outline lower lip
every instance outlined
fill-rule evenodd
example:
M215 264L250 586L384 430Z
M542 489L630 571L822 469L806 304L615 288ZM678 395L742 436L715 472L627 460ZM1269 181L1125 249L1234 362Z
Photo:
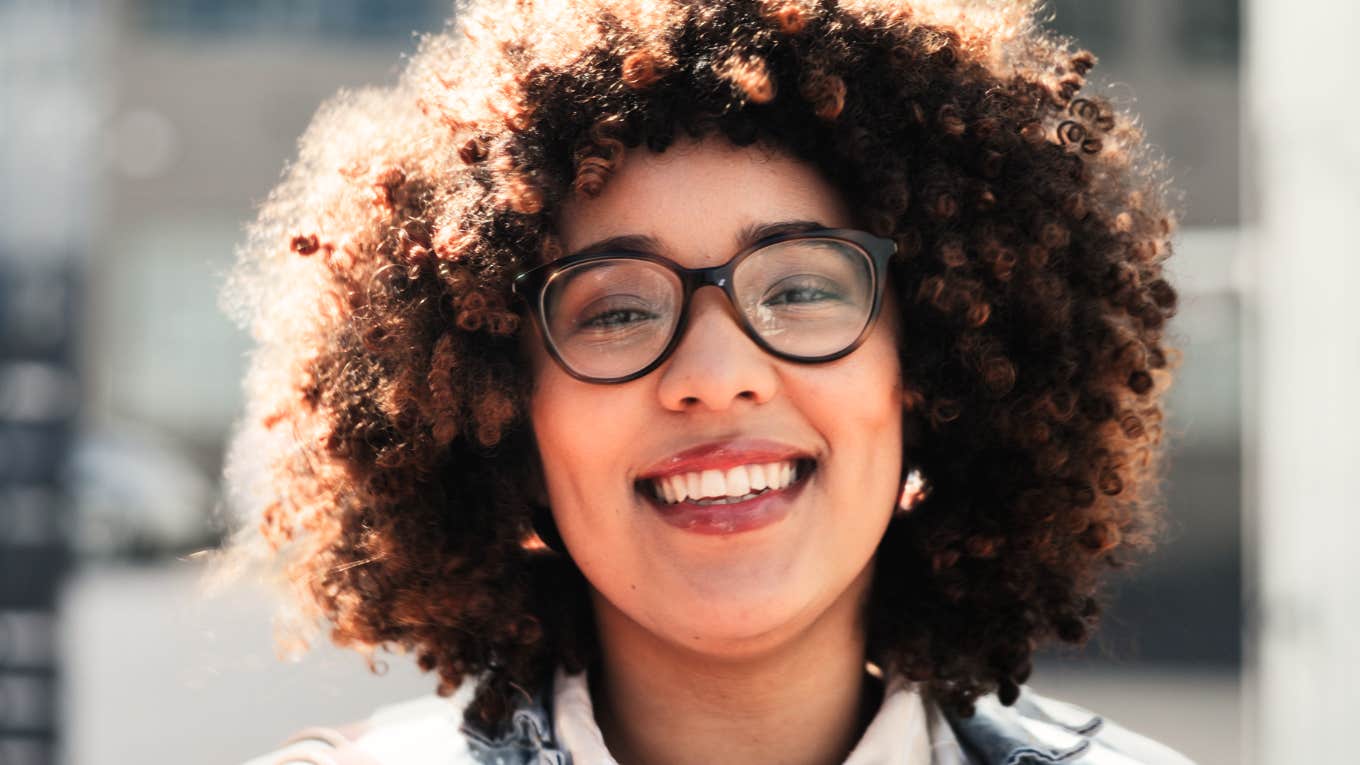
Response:
M638 492L665 522L682 530L705 535L729 535L755 530L778 522L788 514L794 501L799 497L811 477L816 471L812 469L799 476L797 481L780 490L768 491L743 502L729 504L705 506L687 502L666 504L644 492Z

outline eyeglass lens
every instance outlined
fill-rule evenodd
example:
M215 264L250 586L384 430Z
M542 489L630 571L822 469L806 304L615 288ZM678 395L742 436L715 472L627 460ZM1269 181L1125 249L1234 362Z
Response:
M874 298L873 264L868 254L853 244L836 239L804 238L770 244L741 260L733 275L733 288L739 308L760 338L776 351L794 357L817 358L841 352L858 338L871 316ZM581 375L603 379L628 376L652 364L669 344L680 318L684 288L678 275L658 263L624 257L587 261L563 270L550 280L544 293L544 310L549 338L566 364Z

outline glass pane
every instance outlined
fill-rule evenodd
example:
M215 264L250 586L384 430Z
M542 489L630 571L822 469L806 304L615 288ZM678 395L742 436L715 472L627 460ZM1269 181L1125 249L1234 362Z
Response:
M583 374L602 377L625 376L651 362L666 345L678 319L682 285L673 273L659 265L639 260L608 259L588 262L561 272L551 280L544 294L544 310L551 340L570 367Z
M744 259L733 277L739 303L758 333L781 352L811 357L833 354L853 343L863 329L871 312L874 297L872 263L868 255L855 245L831 239L801 239L772 245Z

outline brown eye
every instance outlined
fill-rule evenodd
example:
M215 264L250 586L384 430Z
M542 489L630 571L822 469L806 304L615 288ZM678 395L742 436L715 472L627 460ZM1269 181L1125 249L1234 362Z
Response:
M611 309L591 315L578 322L578 327L591 328L606 328L624 327L658 318L656 314L632 309Z
M777 291L769 298L762 302L764 306L785 305L810 304L823 303L829 301L839 301L842 297L840 293L829 286L822 280L812 278L788 280L776 286Z

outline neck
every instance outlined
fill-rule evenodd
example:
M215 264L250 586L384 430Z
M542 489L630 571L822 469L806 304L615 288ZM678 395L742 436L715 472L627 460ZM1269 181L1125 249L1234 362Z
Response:
M843 762L863 733L880 700L882 689L865 671L865 632L862 615L871 572L870 564L845 594L813 623L774 648L717 657L661 640L610 606L597 592L593 594L601 644L601 665L590 676L596 718L611 754L623 764L671 765L779 762L794 765L826 765Z

